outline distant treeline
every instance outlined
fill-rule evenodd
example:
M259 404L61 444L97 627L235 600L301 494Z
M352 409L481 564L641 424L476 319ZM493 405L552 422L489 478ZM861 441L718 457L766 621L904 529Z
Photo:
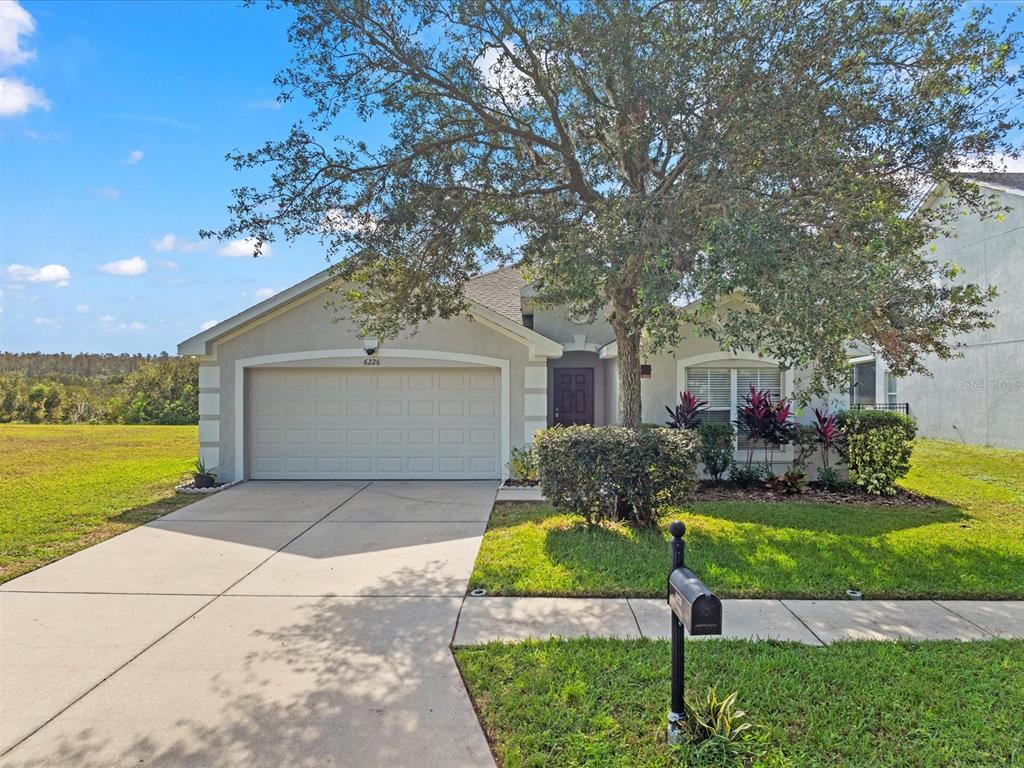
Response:
M20 353L0 352L0 422L57 423L190 424L198 423L198 380L197 365L194 360L169 356L165 352L159 355L65 354Z

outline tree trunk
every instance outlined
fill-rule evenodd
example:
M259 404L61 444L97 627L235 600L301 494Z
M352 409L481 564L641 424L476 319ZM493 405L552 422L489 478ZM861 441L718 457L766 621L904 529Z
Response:
M639 330L626 329L622 323L613 323L618 349L618 418L620 426L638 428L641 424L640 345L641 334Z

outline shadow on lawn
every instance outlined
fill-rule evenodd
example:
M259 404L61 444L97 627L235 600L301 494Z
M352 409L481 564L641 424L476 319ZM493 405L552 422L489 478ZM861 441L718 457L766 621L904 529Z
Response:
M900 510L886 508L801 506L796 511L775 505L738 503L700 509L701 519L680 510L677 516L689 524L687 561L722 596L739 597L842 598L849 587L861 588L867 597L916 597L1012 598L1024 593L1024 554L1007 550L989 537L973 538L966 528L962 538L928 539L927 533L915 535L912 540L886 535L938 523L954 523L970 518L955 507ZM662 594L668 548L663 532L604 526L590 528L580 523L552 527L545 532L544 551L549 560L572 576L570 580L586 594L656 596ZM716 520L742 524L715 528Z
M173 493L155 501L117 513L107 518L108 523L120 524L135 526L147 523L195 502L199 500L194 496L177 493Z
M939 523L965 522L972 517L960 508L945 503L932 506L908 507L850 504L820 504L801 502L787 504L783 502L772 503L733 501L702 502L698 500L665 516L673 519L676 515L685 522L689 512L735 523L750 523L774 529L784 529L855 536L874 536Z

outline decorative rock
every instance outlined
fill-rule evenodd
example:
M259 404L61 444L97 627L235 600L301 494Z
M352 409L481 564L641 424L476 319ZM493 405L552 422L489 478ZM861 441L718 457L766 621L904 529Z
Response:
M207 488L200 488L196 487L189 482L176 486L174 490L178 493L196 495L202 495L215 493L238 484L243 481L232 481L232 482L220 484Z

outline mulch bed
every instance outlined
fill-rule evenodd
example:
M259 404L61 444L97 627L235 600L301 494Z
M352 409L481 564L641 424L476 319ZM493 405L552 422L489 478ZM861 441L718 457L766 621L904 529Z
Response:
M702 479L695 501L725 501L788 502L801 501L812 503L857 504L927 507L941 506L940 502L928 497L917 495L901 489L893 496L881 496L870 494L853 485L832 491L826 490L811 482L801 494L787 494L755 486L751 487L743 487L727 482L716 482Z
M503 485L505 487L523 487L527 488L532 487L537 487L540 482L533 480L520 480L506 479Z

